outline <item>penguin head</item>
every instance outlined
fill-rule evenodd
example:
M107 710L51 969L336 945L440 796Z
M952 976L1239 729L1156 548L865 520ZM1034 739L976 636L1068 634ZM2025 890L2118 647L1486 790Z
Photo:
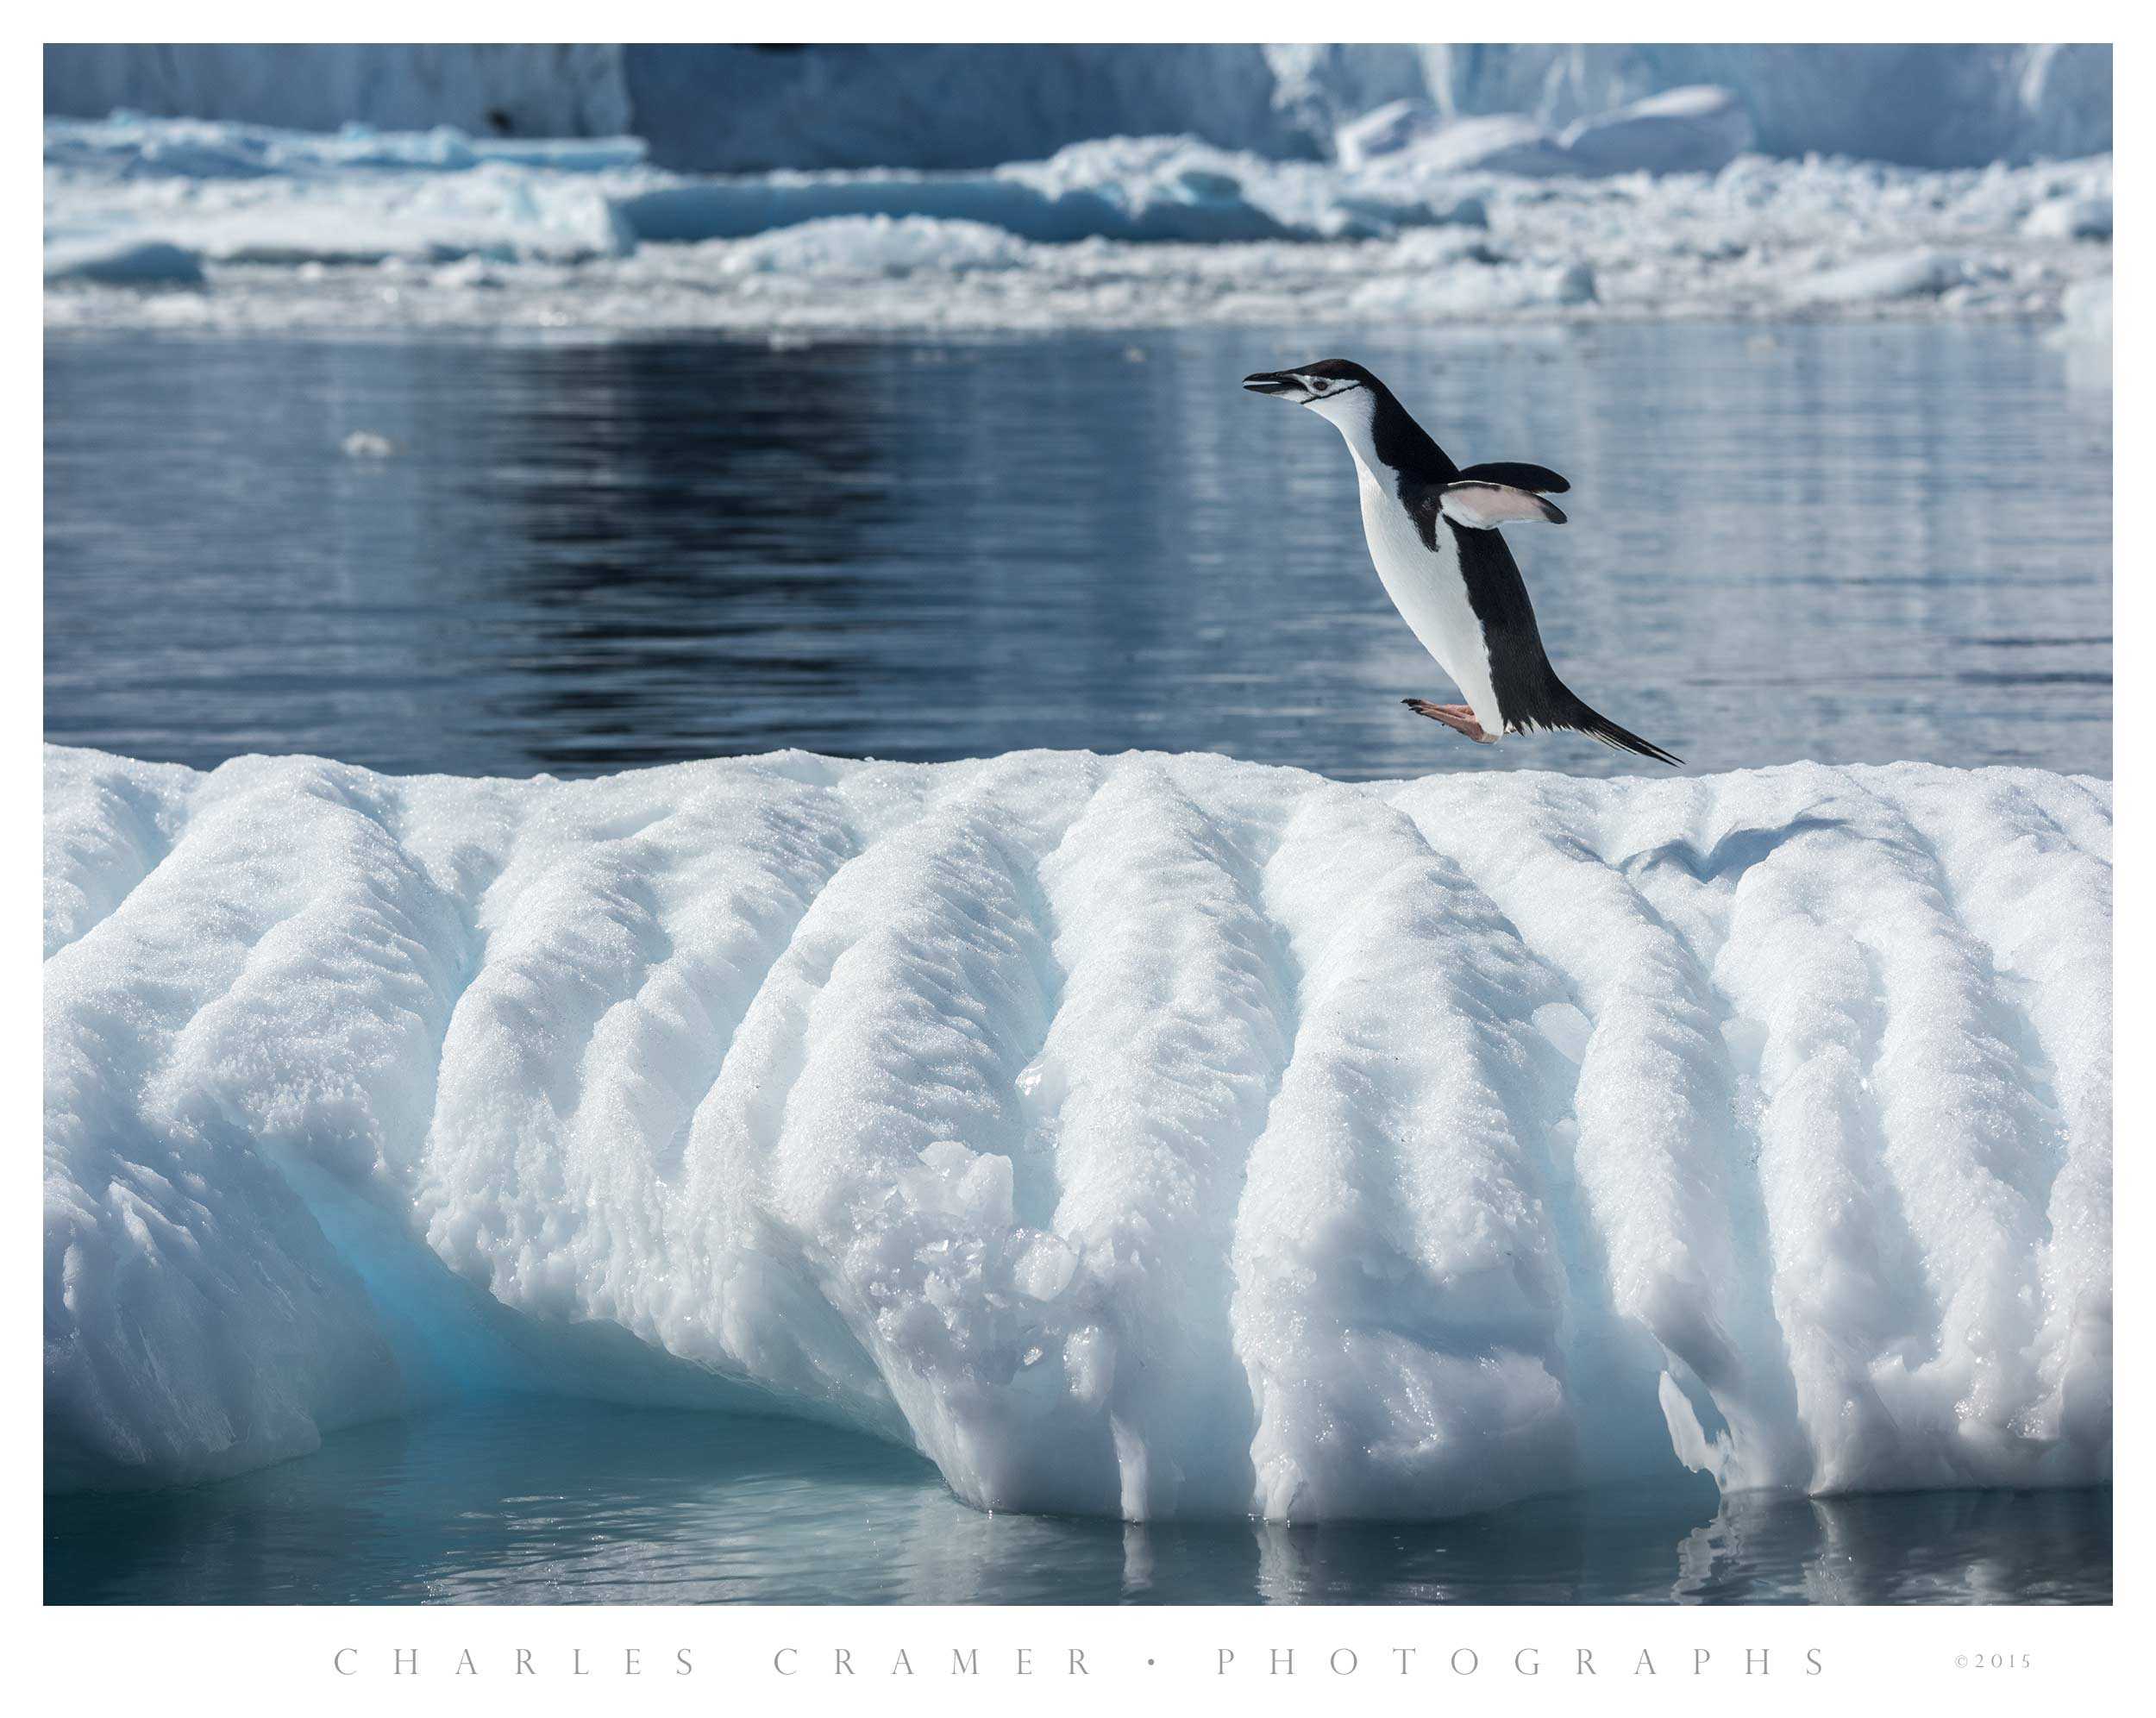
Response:
M1343 412L1366 413L1371 410L1374 395L1384 386L1370 372L1349 360L1330 359L1274 373L1259 373L1245 378L1243 386L1247 391L1277 398L1309 407L1329 418L1338 418Z

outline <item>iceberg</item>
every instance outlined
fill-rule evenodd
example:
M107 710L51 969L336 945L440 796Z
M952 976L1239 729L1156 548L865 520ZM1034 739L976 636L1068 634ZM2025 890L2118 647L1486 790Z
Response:
M969 1504L1125 1517L1422 1518L1695 1468L1727 1491L2088 1485L2111 1475L2111 786L2034 770L1796 766L1697 779L1587 781L1525 771L1360 786L1208 755L1031 753L942 766L836 761L792 752L571 781L392 778L313 757L240 757L210 773L55 747L45 753L45 1383L48 1489L184 1483L299 1455L335 1428L461 1395L520 1391L820 1418L918 1448Z
M2070 291L2110 273L2109 158L1940 172L1737 153L1744 118L1714 91L1682 91L1554 132L1521 117L1450 120L1426 135L1397 111L1334 162L1278 160L1183 136L1113 136L984 168L821 170L698 176L653 165L637 139L497 140L454 132L299 134L234 123L128 118L47 122L46 325L59 330L143 327L228 331L433 328L501 331L721 329L749 335L1386 321L1417 325L1620 318L1844 317L2056 319Z
M942 170L1047 156L1071 143L1122 135L1189 131L1216 146L1287 160L1326 156L1340 127L1395 102L1411 101L1450 121L1507 114L1549 132L1702 85L1727 90L1731 112L1771 155L1837 154L1927 167L1963 167L2105 153L2112 147L2112 53L2109 45L1470 44L1423 45L493 45L47 44L43 53L46 110L94 118L117 110L328 131L354 120L388 130L595 136L635 132L668 167L718 172L882 166ZM1666 145L1676 133L1659 122L1592 143Z

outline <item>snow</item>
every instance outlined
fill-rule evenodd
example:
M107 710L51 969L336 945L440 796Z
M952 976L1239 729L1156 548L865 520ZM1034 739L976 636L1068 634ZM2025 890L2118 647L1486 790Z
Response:
M1373 321L1394 323L1805 316L2056 318L2069 289L2109 274L2109 159L1939 172L1738 154L1711 171L1631 170L1723 158L1741 119L1715 91L1677 91L1556 132L1522 118L1453 120L1425 135L1396 113L1338 164L1274 160L1182 137L1110 137L1074 145L1044 160L939 172L883 168L698 177L652 166L636 140L485 141L453 133L298 135L226 122L118 118L47 123L46 317L48 328L727 329L756 334Z
M458 1391L510 1389L818 1416L914 1445L978 1507L1284 1519L1445 1515L1567 1487L1704 1469L1725 1489L2073 1485L2110 1477L2110 785L2028 770L1799 766L1713 777L1590 781L1527 772L1359 787L1211 756L1044 754L921 767L773 755L572 782L388 778L321 759L241 757L210 774L54 747L46 751L46 1376L48 1486L178 1483L304 1452L328 1430Z
M1119 135L1188 131L1221 147L1287 160L1329 157L1341 127L1399 101L1448 122L1500 116L1549 136L1629 107L1637 110L1623 143L1703 140L1651 103L1704 85L1725 90L1727 112L1771 155L1836 154L1936 168L2108 153L2111 147L2112 52L2107 45L1487 44L1445 45L801 45L780 49L718 45L47 45L43 70L48 113L99 117L116 109L326 131L358 119L385 131L506 128L520 136L640 135L666 166L705 172L885 166L953 170L1048 156L1068 144ZM1569 147L1593 153L1616 141L1575 132Z

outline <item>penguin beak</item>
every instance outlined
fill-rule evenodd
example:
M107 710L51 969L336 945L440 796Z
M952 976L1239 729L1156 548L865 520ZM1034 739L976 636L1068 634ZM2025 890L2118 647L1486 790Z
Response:
M1265 395L1301 397L1301 386L1291 376L1284 373L1258 373L1245 378L1242 385L1247 392Z

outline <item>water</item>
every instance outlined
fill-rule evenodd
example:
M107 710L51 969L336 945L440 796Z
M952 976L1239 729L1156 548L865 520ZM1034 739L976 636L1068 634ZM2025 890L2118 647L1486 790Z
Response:
M1543 1499L1455 1523L1282 1528L1247 1523L1135 1527L1111 1522L975 1513L957 1502L919 1458L835 1430L783 1421L592 1404L529 1401L492 1402L337 1434L313 1456L224 1483L153 1495L47 1501L47 1602L655 1602L1026 1603L2109 1602L2112 1499L2109 1492L1920 1495L1827 1501L1748 1496L1717 1505L1712 1487Z
M1640 767L1581 738L1544 737L1477 748L1401 710L1401 697L1450 693L1385 600L1362 549L1350 465L1333 430L1309 414L1239 392L1246 372L1345 352L1385 373L1459 459L1531 458L1571 477L1570 526L1513 532L1558 668L1589 701L1706 771L1796 760L2011 762L2110 773L2110 394L2067 386L2065 359L2020 327L1622 327L1430 336L1231 331L782 348L706 342L573 344L56 338L47 348L47 737L205 767L246 750L315 752L389 770L569 774L783 747L931 761L1027 747L1210 749L1358 778L1515 766L1601 774ZM388 436L392 457L348 457L352 431Z

